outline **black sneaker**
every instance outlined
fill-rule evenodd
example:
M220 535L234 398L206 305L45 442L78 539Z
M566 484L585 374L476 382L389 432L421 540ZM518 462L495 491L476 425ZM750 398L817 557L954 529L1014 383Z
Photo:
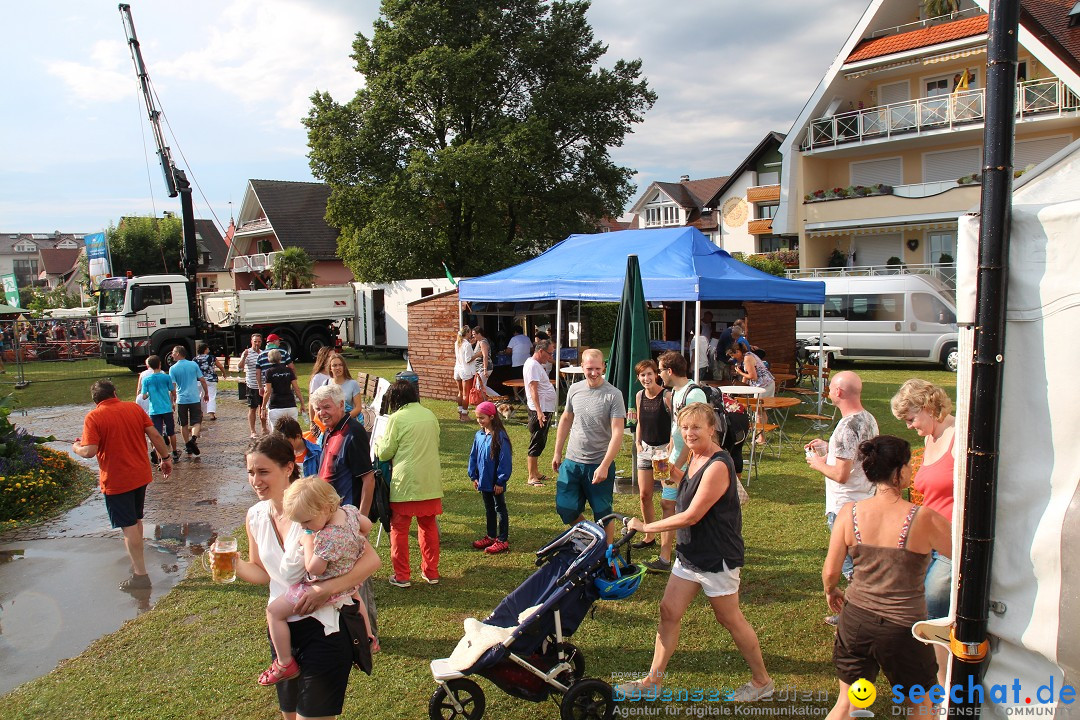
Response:
M672 564L670 561L666 561L659 557L658 557L653 560L643 563L648 572L659 573L671 573Z
M197 442L198 438L197 437L192 437L189 443L189 450L193 455L197 456L201 455L201 451L198 447Z
M172 455L174 462L179 460L181 456L181 453L177 450L172 451Z
M150 460L151 464L155 465L159 462L157 452L153 450L150 453Z

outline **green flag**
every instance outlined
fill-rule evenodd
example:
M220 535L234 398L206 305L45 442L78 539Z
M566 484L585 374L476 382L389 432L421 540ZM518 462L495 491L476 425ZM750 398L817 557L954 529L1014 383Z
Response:
M445 262L443 262L442 265L446 274L447 279L456 287L457 283L454 278L451 272Z

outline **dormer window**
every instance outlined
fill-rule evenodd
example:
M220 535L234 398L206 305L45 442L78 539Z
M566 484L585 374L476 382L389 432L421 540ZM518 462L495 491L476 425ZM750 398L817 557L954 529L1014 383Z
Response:
M14 250L20 253L32 253L38 250L37 246L33 243L28 241L24 241L15 245Z
M644 210L645 218L645 227L657 227L676 226L682 223L680 206L673 202L665 195L658 191L652 197L645 206Z

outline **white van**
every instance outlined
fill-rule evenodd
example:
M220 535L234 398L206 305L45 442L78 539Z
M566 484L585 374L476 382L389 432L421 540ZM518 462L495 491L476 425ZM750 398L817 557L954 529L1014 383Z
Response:
M798 339L816 338L823 332L825 344L841 348L833 357L844 359L922 362L939 362L956 372L958 363L955 293L943 282L927 275L899 274L879 276L847 276L816 278L825 282L826 296L823 328L819 322L820 305L800 304L796 306L796 334Z

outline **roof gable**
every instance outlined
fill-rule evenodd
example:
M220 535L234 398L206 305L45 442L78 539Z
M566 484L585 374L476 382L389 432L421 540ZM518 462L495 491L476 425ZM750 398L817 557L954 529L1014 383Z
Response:
M262 180L250 180L250 185L269 223L282 247L299 247L305 250L312 260L337 260L339 230L328 225L325 219L327 204L331 191L329 185L321 183Z
M43 265L42 270L46 273L52 275L63 275L71 271L76 264L81 253L80 249L52 249L40 249L39 254Z
M773 131L768 133L748 155L743 161L715 191L706 203L706 207L717 207L721 198L731 185L737 181L741 176L758 162L762 155L771 149L779 149L785 139L785 134Z
M1020 22L1027 29L1075 72L1080 75L1080 26L1069 28L1069 13L1076 0L1022 0Z
M210 262L204 266L200 264L199 270L205 272L221 272L225 270L226 258L228 254L228 248L215 223L207 219L196 219L195 223L199 253L206 252L210 254Z

